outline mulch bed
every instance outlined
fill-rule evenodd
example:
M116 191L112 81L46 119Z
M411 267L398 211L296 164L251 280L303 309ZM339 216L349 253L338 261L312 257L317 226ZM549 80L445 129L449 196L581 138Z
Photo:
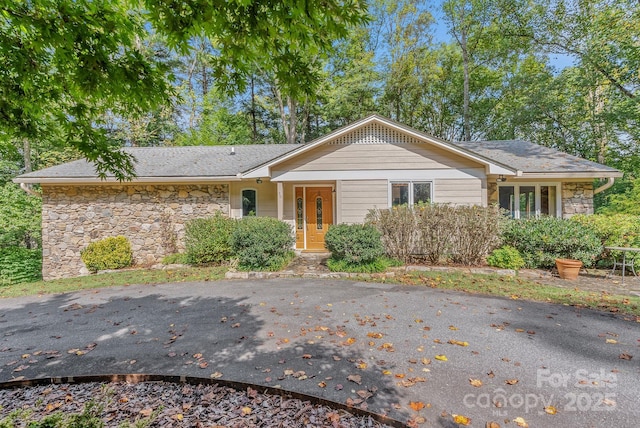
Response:
M217 428L266 427L388 427L368 416L356 416L341 409L337 410L325 405L313 404L309 401L259 392L251 388L241 392L226 386L201 384L197 385L156 382L129 383L123 382L91 382L79 384L55 384L0 390L0 413L5 417L15 410L27 410L16 421L16 426L27 426L30 421L38 421L57 412L61 412L66 415L82 413L87 403L92 402L98 404L95 416L102 420L109 427L115 427L124 423L147 422L144 426L157 427L213 427Z

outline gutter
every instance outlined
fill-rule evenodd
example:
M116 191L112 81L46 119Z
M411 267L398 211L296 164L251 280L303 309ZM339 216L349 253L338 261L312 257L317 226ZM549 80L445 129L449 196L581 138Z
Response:
M24 182L20 182L20 188L28 194L32 196L40 197L41 195L38 193L32 190L30 186L26 183Z
M599 193L603 191L608 189L613 186L615 179L614 177L607 177L607 182L601 186L595 189L594 190L594 195Z

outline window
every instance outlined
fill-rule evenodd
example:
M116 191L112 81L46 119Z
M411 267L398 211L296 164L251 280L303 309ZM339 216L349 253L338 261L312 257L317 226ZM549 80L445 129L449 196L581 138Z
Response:
M242 192L242 213L243 217L250 216L255 216L257 213L257 191L254 189L243 189Z
M297 230L303 230L304 226L304 217L303 198L299 196L296 200L296 226Z
M420 203L428 203L432 200L431 182L391 182L391 206L405 205L414 205Z
M516 218L531 218L543 215L555 217L560 215L558 212L559 202L557 198L559 197L558 185L516 184L512 185L498 185L498 201L500 207L510 212L511 217Z

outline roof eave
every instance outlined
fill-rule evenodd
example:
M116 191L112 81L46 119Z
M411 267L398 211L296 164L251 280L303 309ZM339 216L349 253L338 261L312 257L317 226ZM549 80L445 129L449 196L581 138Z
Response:
M525 179L530 179L557 178L561 179L565 178L574 179L584 179L607 178L618 178L623 177L623 173L619 171L579 171L577 172L523 172L520 178Z
M87 184L134 184L138 183L151 184L190 184L212 182L217 182L240 181L241 177L237 175L233 176L202 176L186 177L182 176L160 177L136 177L129 181L120 181L113 177L109 177L102 179L95 177L18 177L13 180L14 183L39 184L45 185L60 184L74 184L78 185Z

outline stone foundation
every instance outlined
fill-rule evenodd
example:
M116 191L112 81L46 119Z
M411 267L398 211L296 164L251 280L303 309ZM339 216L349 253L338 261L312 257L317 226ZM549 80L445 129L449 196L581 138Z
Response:
M152 265L167 255L184 249L184 223L191 219L210 216L219 211L228 216L229 211L229 184L201 185L153 185L125 184L120 185L72 186L43 186L42 228L43 244L43 276L44 280L89 274L80 257L80 251L90 243L107 237L121 235L125 236L131 241L135 265Z
M577 214L593 214L594 210L593 199L594 195L593 182L566 182L562 184L562 208L563 218L569 218Z

